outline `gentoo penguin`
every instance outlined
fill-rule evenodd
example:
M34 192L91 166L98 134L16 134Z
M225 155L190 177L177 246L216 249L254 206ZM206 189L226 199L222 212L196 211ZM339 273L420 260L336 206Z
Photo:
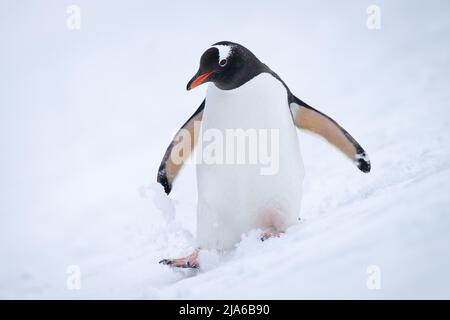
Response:
M333 119L313 108L295 96L280 77L246 48L234 42L222 41L211 46L201 56L199 70L187 84L187 91L209 82L206 97L195 112L185 123L169 145L158 171L157 180L169 195L174 181L198 140L207 141L219 136L225 147L217 152L225 159L236 150L233 145L230 149L227 143L237 135L229 134L239 132L244 138L272 136L276 139L263 139L263 145L275 153L276 166L274 172L264 172L265 163L252 161L236 162L216 161L201 161L197 166L198 205L197 210L197 250L189 256L178 259L163 259L160 263L177 267L199 268L198 255L200 249L211 249L226 250L232 248L240 239L242 234L253 229L262 229L261 240L278 235L297 222L301 203L304 169L295 127L318 134L340 150L363 172L369 172L371 167L367 154L357 141ZM237 152L255 152L255 139ZM208 145L201 142L199 153L207 152ZM200 124L200 134L196 128L196 124ZM256 144L261 147L261 140ZM183 152L178 152L181 145Z

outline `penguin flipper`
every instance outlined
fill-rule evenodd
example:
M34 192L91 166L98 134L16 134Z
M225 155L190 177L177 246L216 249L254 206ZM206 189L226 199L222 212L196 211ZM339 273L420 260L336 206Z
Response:
M197 143L198 140L199 126L201 122L205 105L205 99L193 114L183 125L175 135L168 147L165 153L159 168L157 176L157 182L163 186L166 194L170 194L173 183L184 163L189 157Z
M368 173L371 169L371 164L367 154L357 141L343 128L335 121L330 117L304 103L303 101L292 95L289 104L294 122L297 127L314 133L320 135L351 159L362 172Z

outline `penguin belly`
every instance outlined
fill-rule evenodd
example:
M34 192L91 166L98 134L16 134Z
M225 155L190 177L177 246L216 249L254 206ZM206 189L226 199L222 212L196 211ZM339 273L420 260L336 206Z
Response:
M300 211L304 170L297 134L288 105L286 88L278 80L268 73L262 73L236 89L230 90L221 90L211 82L207 90L206 103L204 111L198 152L201 152L202 159L197 165L198 206L197 211L197 239L199 247L206 249L230 249L241 240L241 235L253 229L273 229L281 232L298 221L298 216ZM238 145L235 135L245 136L245 144ZM222 144L223 149L216 148ZM241 160L244 152L245 160Z

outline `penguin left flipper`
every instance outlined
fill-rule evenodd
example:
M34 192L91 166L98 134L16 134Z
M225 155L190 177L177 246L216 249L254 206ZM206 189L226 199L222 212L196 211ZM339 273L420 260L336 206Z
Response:
M172 188L173 182L184 164L189 157L197 143L198 139L198 126L199 126L203 116L203 112L205 105L205 99L203 101L196 111L192 115L183 125L175 135L167 149L158 170L157 178L157 182L163 186L166 194L170 193Z
M371 169L371 164L367 154L361 146L349 133L330 117L315 109L310 106L291 94L289 98L289 105L295 125L299 128L312 132L321 136L351 159L362 172L368 173Z

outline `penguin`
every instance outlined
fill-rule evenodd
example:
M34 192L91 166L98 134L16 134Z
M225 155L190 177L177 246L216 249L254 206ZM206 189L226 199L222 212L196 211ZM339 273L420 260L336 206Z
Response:
M197 208L197 249L189 256L177 259L164 259L159 262L173 267L188 268L200 268L198 257L200 250L229 250L240 241L242 234L254 229L261 229L261 241L280 236L291 226L297 223L301 205L304 168L296 128L317 134L341 151L346 156L364 173L370 172L371 164L368 155L358 142L332 118L317 110L295 96L287 85L280 77L249 50L240 44L228 41L222 41L212 45L201 56L199 69L187 85L187 90L191 90L204 83L208 83L205 99L175 135L165 153L157 174L157 181L169 195L176 177L199 141L200 153L208 151L202 140L210 132L222 135L222 140L229 142L229 132L239 132L247 138L256 136L261 131L261 137L274 136L273 140L265 139L265 144L271 144L270 151L276 151L274 171L265 174L262 169L267 169L266 163L225 163L221 161L202 161L196 164L198 197ZM225 147L221 151L224 158L236 150ZM249 151L254 145L248 143L240 152Z

